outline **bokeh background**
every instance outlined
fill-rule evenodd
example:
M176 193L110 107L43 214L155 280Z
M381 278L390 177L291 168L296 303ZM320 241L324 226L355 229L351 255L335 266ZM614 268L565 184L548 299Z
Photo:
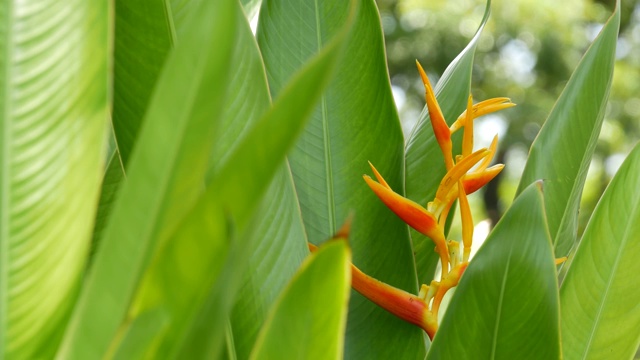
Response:
M496 222L512 200L531 144L581 57L611 13L615 4L614 0L512 0L508 1L493 1L491 18L480 39L476 53L471 91L476 101L499 96L508 96L519 106L476 120L477 146L486 146L497 132L500 137L497 161L507 165L501 176L492 182L482 194L471 197L475 221L486 219L478 225L476 232L485 232ZM415 67L415 59L420 60L434 84L448 65L466 45L475 32L484 12L485 2L473 0L377 0L383 24L391 82L406 138L413 127L424 105L424 89ZM601 194L623 160L640 137L640 0L622 0L622 21L617 49L615 71L611 93L596 151L589 170L580 211L580 233L584 227Z

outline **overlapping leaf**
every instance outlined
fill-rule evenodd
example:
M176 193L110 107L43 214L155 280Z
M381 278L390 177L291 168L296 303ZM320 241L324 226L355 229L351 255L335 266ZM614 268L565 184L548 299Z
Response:
M518 189L518 194L531 183L539 179L545 179L545 204L556 256L566 256L575 243L577 235L577 218L581 195L590 162L601 127L611 84L615 58L617 37L620 21L619 3L615 11L583 57L532 145L528 159Z
M126 168L153 90L167 55L174 42L169 11L166 0L129 1L117 0L115 4L114 78L113 109L112 121L114 133L122 163Z
M427 359L560 359L560 349L558 290L552 248L546 221L540 183L536 183L527 188L506 213L467 268L454 295L430 349Z
M170 332L163 338L159 353L164 356L194 359L219 356L227 326L226 321L243 278L243 273L257 244L253 242L264 238L252 235L256 230L252 216L269 184L284 160L285 155L302 129L319 97L330 79L351 23L346 23L333 40L296 75L267 112L246 131L222 165L215 170L206 192L176 233L160 252L151 268L136 309L142 310L160 307L170 313ZM298 246L304 246L304 239L298 239ZM291 202L291 198L284 197L284 201ZM282 225L292 225L284 221ZM277 181L284 180L280 175Z
M563 351L565 359L631 359L640 345L640 288L635 275L640 273L640 243L637 238L640 233L640 194L637 190L640 186L640 146L636 146L611 182L592 215L560 291L562 314L562 329Z
M141 274L160 239L165 239L195 203L200 193L216 123L212 121L221 110L225 93L225 79L234 37L234 2L230 1L202 2L187 31L188 36L174 48L159 79L131 160L127 180L123 185L103 237L67 333L60 357L72 359L77 358L84 359L104 356L117 330L123 321Z
M323 246L306 260L292 281L283 292L272 310L268 319L260 334L250 359L342 359L351 273L350 266L350 253L345 241L337 241Z
M0 358L18 359L51 357L60 340L85 263L103 168L103 149L108 111L108 1L65 0L61 1L0 1Z
M316 109L309 124L289 157L306 230L310 241L317 244L331 236L353 210L355 214L350 241L353 247L354 263L371 275L389 283L412 292L418 291L407 227L379 201L362 180L362 174L370 171L367 161L371 161L395 190L402 193L403 179L403 139L390 89L379 17L374 1L361 1L353 32L349 38L335 78ZM274 95L280 93L283 85L295 70L319 49L342 25L348 12L348 3L344 1L291 2L276 0L262 2L257 38L264 57L270 88ZM361 358L367 354L374 353L381 357L408 358L420 358L425 354L421 331L395 318L359 295L355 294L351 297L345 356L349 358Z

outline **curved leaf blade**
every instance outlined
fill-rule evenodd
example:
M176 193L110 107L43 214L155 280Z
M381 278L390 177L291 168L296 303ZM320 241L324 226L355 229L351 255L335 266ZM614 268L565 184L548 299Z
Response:
M545 179L545 205L556 256L567 255L575 243L577 235L577 218L581 195L590 162L601 127L612 80L618 31L620 22L619 3L615 11L585 54L567 84L532 145L518 189L518 194L531 183L539 179Z
M192 359L218 357L222 347L222 341L227 330L227 318L234 304L235 296L242 283L244 272L258 237L250 234L254 229L252 217L270 181L281 167L287 153L304 126L310 114L330 79L350 26L348 22L336 37L296 75L274 103L238 142L224 164L216 171L209 187L171 239L163 247L149 271L139 305L142 310L160 306L168 312L172 321L170 330L179 336L166 335L160 353ZM184 267L184 259L189 259L190 266ZM302 238L297 246L305 245Z
M467 268L458 286L430 349L428 359L560 359L559 310L556 274L550 238L545 218L542 194L538 183L529 187L516 200L495 228Z
M75 296L88 251L93 220L104 163L103 149L108 115L108 1L95 1L68 0L64 1L0 1L0 358L51 357L57 348Z
M123 321L139 281L157 245L167 238L188 212L192 209L201 193L201 188L208 162L208 152L213 142L216 124L213 120L218 116L225 94L225 78L234 38L233 0L202 2L187 31L189 35L174 48L168 58L151 100L135 151L132 156L127 179L122 186L82 293L66 335L64 346L57 356L67 359L103 357Z
M350 266L350 253L345 241L337 241L321 247L305 261L298 272L276 302L259 336L252 353L250 359L342 359L344 336L351 277Z
M640 186L640 146L637 145L615 175L598 204L586 229L560 290L563 350L565 359L631 359L640 345L640 312L637 307L640 302L640 292L635 275L640 273L640 244L637 237L640 232L640 195L637 190Z
M383 281L412 292L417 292L411 247L406 226L378 200L362 180L362 174L370 171L367 161L371 161L395 190L402 193L403 177L403 139L389 83L379 17L374 1L360 1L354 27L345 47L345 52L339 63L336 76L316 109L310 122L289 157L294 180L309 241L317 244L332 236L351 211L355 213L350 239L356 265L369 274ZM284 0L263 1L257 36L263 55L272 94L278 94L291 74L326 42L344 23L349 4L343 0L290 3ZM346 357L360 358L373 352L381 357L408 358L421 358L424 354L424 344L421 330L394 317L354 292L351 298L346 345Z
M443 156L433 133L426 105L407 142L405 152L406 165L405 174L405 183L407 197L420 204L425 205L434 198L441 179L446 172ZM469 43L447 68L438 82L434 90L439 104L446 120L450 126L466 108L471 83L471 79L474 56L478 41L490 15L491 1L487 0L485 12L477 31ZM417 274L420 283L429 284L432 279L439 258L430 239L411 228L410 233L414 248ZM461 134L455 134L453 138L454 149L459 149L461 145Z

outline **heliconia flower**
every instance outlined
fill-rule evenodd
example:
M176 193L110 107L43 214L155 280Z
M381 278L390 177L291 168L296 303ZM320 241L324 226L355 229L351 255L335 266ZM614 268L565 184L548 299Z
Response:
M379 173L373 165L369 163L378 181L377 183L367 175L362 176L364 179L377 196L382 200L382 202L407 224L416 230L432 239L436 245L436 249L443 263L443 269L446 270L449 259L445 236L439 227L437 217L418 204L394 192Z

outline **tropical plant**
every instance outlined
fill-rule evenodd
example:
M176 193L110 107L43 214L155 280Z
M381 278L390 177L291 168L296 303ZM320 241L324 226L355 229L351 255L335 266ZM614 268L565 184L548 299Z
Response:
M473 150L473 119L483 114L513 106L505 97L473 104L469 92L474 53L490 11L490 0L477 33L441 77L434 91L422 69L418 72L427 87L426 108L405 144L390 88L379 16L373 0L262 1L108 0L6 1L0 7L0 358L117 359L154 358L388 358L631 359L640 344L640 289L632 275L640 271L638 235L640 231L640 146L631 152L601 199L581 239L577 239L577 212L588 166L600 129L612 78L620 12L615 11L583 57L533 144L515 201L472 260L468 253L473 227L467 197L503 169L488 164L498 142L487 149ZM462 242L445 240L457 200L463 222ZM447 310L438 312L445 292L456 286ZM260 11L256 35L252 34L247 15ZM561 267L561 286L554 258L569 257ZM433 281L438 262L443 273Z

